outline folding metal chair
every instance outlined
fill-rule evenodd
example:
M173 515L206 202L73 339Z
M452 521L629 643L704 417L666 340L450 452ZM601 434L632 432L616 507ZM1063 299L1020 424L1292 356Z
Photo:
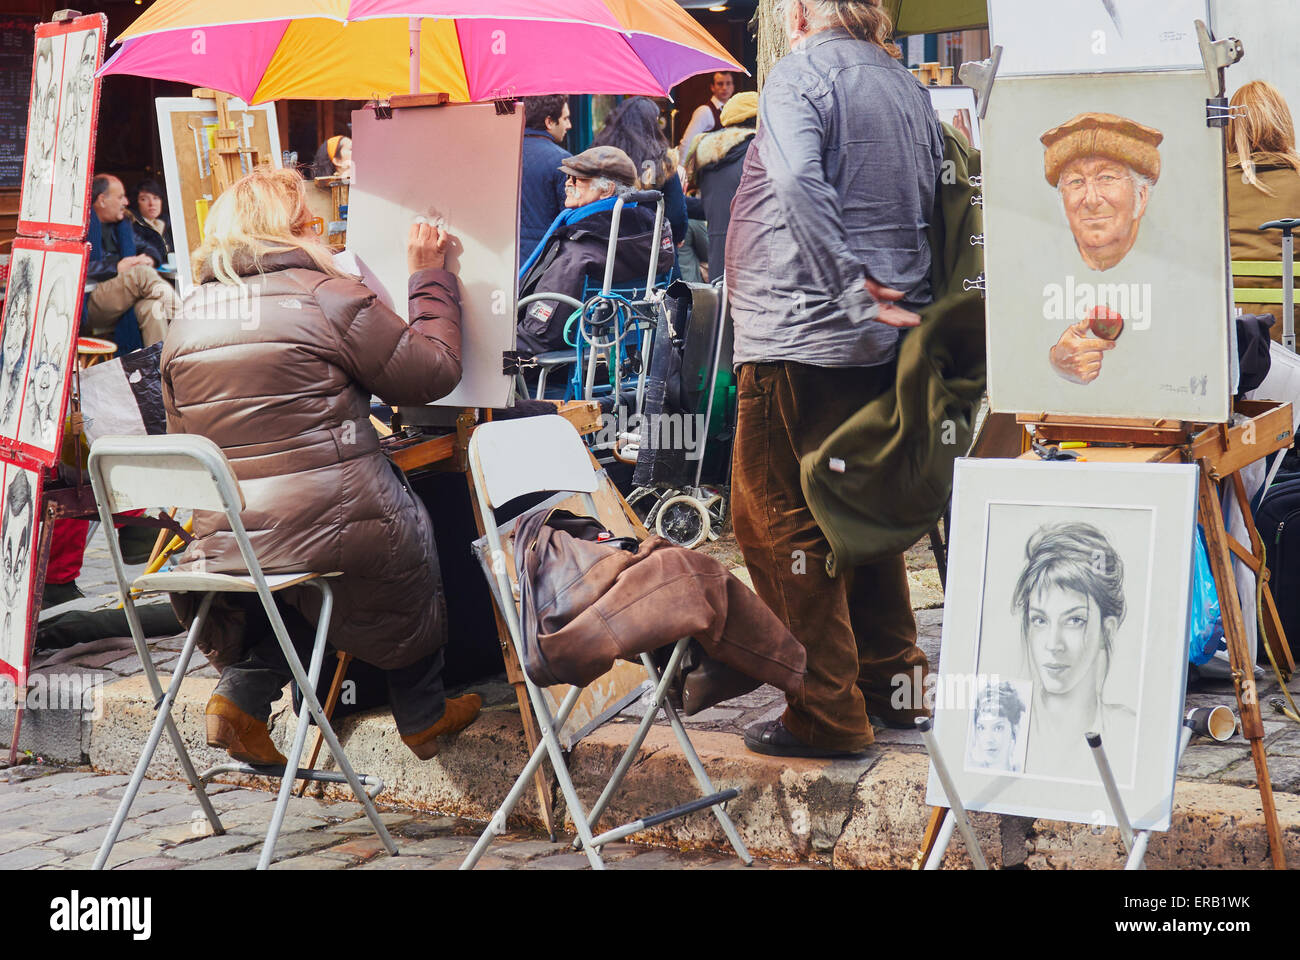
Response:
M525 682L541 734L541 741L460 869L472 869L495 837L505 831L507 819L545 757L549 758L578 834L573 847L584 850L593 869L604 869L600 848L635 832L710 807L737 854L747 866L753 861L722 804L738 795L735 789L715 791L677 713L667 699L667 690L679 671L689 638L678 639L662 676L648 653L639 657L654 688L654 700L600 796L588 815L576 793L556 731L562 727L584 689L572 686L553 717L539 688L525 674ZM473 484L490 547L497 600L520 662L525 662L519 611L509 578L494 508L527 493L566 491L580 494L591 517L600 516L592 494L597 490L597 476L582 438L572 424L560 417L549 416L480 424L470 439L469 456ZM592 829L625 776L661 708L704 795L699 799L595 835Z
M283 779L257 869L268 869L295 779L349 784L390 855L398 852L363 783L368 784L376 796L384 784L376 778L356 775L314 693L324 656L333 596L326 578L340 574L317 572L263 574L240 518L245 500L222 449L205 437L186 435L105 437L94 442L89 458L89 471L103 528L112 531L112 514L164 504L224 513L248 574L185 571L148 573L129 583L117 538L108 536L110 554L136 649L155 698L156 720L93 867L103 869L165 729L214 833L225 832L203 784L218 772L232 772ZM258 594L301 695L343 773L298 769L309 725L306 717L300 716L286 767L222 764L198 775L170 714L215 594L225 592ZM198 592L205 593L165 692L162 688L152 662L135 605L136 596L156 592ZM309 670L304 671L275 603L273 592L306 584L321 592L322 605Z

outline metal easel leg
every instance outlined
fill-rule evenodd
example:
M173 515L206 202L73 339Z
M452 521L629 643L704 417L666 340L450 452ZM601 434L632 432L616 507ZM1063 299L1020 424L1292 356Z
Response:
M1125 809L1099 733L1089 732L1085 736L1113 812L1116 818L1120 834L1126 853L1131 853L1134 845L1134 833Z
M988 867L963 806L952 781L933 733L933 720L929 717L921 717L916 720L917 727L921 734L927 750L950 806L949 814L955 821L976 870L987 870ZM947 842L946 838L942 846L946 850ZM940 844L936 843L936 849L940 849ZM947 836L951 836L950 829ZM940 860L943 853L939 853Z
M1130 850L1124 869L1129 870L1140 870L1145 869L1145 858L1152 831L1147 828L1138 833ZM1191 720L1184 722L1181 734L1178 755L1179 765L1194 731Z
M1229 708L1221 706L1194 708L1188 712L1183 722L1178 753L1179 766L1193 735L1198 734L1220 742L1230 740L1235 733L1236 722ZM1124 870L1145 870L1145 857L1152 830L1142 830L1137 835L1125 865Z

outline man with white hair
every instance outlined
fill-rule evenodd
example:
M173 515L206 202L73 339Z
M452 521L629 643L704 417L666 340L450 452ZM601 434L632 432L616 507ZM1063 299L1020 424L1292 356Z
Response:
M1058 192L1083 265L1094 271L1106 271L1118 265L1135 245L1153 185L1159 178L1161 162L1158 147L1164 135L1158 130L1111 113L1083 113L1043 134L1045 178ZM1057 375L1073 383L1089 384L1100 375L1103 355L1114 348L1124 319L1112 309L1099 305L1091 314L1069 325L1049 353L1049 361Z
M783 717L748 728L744 742L755 752L785 756L833 757L860 754L874 739L869 713L892 725L907 726L925 710L918 689L912 704L894 705L895 678L924 674L927 659L917 646L904 558L899 555L829 576L825 565L831 550L807 503L801 484L801 458L818 449L830 434L880 394L894 389L898 329L920 322L915 311L931 303L929 230L942 168L943 136L927 92L889 52L890 21L877 0L782 0L779 4L792 49L771 71L761 96L758 127L731 210L724 265L735 330L734 360L739 366L738 411L732 482L734 529L756 590L808 650L808 670L802 695L789 697Z
M633 192L638 181L636 166L623 150L610 146L598 146L563 160L558 167L565 176L566 208L557 216L520 270L520 298L536 293L559 293L581 301L586 286L599 286L605 271L616 200ZM621 212L613 278L616 285L644 284L654 246L655 207L628 203ZM518 349L536 354L567 348L563 330L573 309L560 300L541 300L528 305L518 324ZM665 218L658 240L660 276L672 269L674 252L671 229Z

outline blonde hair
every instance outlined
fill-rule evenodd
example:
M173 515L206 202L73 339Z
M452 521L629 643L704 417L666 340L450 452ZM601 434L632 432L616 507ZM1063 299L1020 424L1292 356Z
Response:
M1256 166L1260 163L1279 163L1289 165L1300 175L1300 155L1296 150L1295 130L1291 113L1285 100L1276 87L1264 81L1254 81L1243 86L1234 93L1229 104L1241 114L1230 117L1227 131L1230 153L1228 160L1229 167L1241 166L1243 181L1272 196L1274 192L1258 180Z
M901 49L890 41L893 25L888 13L883 9L880 0L778 0L778 10L783 18L794 2L801 2L808 12L809 25L816 30L840 27L846 30L856 39L872 43L882 48L895 58L901 57Z
M335 265L330 250L311 228L312 216L307 206L302 178L295 170L262 168L242 178L225 191L213 204L206 220L204 239L191 258L194 276L200 278L206 265L216 280L224 284L243 285L242 274L250 267L260 274L262 260L266 255L301 250L309 256L317 270L333 276L344 275Z

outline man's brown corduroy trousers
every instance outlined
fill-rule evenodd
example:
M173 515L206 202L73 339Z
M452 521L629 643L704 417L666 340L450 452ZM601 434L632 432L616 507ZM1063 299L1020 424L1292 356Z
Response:
M787 625L808 652L808 667L802 694L789 700L782 722L795 737L817 748L854 751L874 741L868 713L902 719L907 713L890 707L891 680L902 674L911 685L915 667L928 668L925 654L918 648L903 555L848 570L835 579L827 575L825 564L829 547L804 498L799 481L800 457L820 446L830 433L880 393L894 387L894 364L864 368L823 368L783 362L741 365L738 390L738 421L732 475L733 520L735 533L757 593Z

